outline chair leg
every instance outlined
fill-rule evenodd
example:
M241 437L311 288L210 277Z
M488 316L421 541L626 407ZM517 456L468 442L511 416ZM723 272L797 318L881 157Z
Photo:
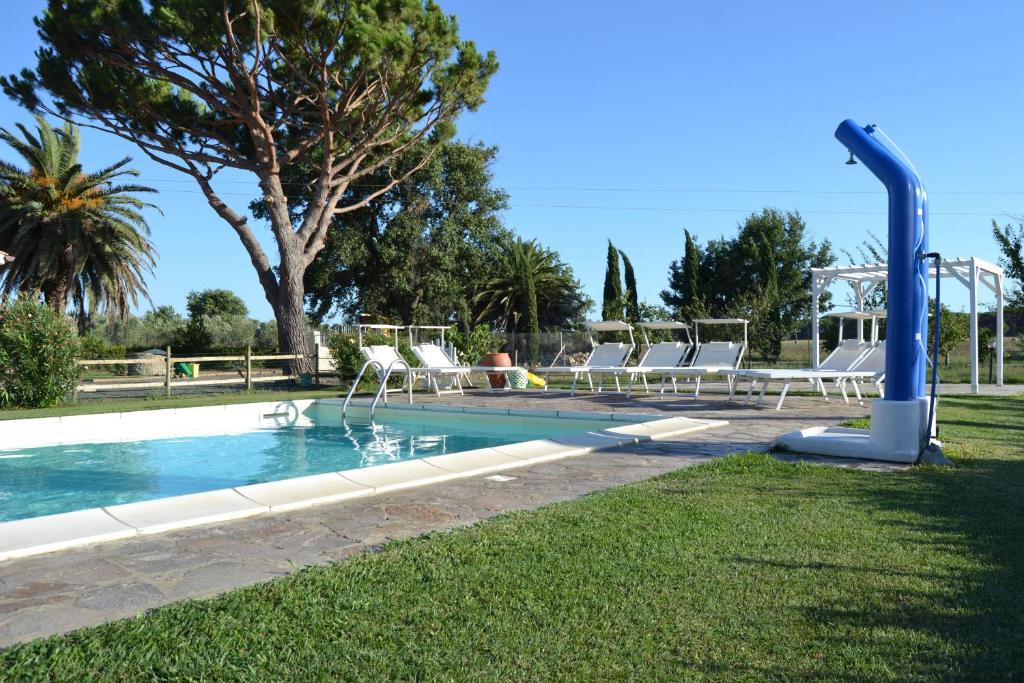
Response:
M769 384L769 381L766 380L762 382L757 403L758 406L762 405L763 403L766 391Z
M839 382L837 384L845 403L849 405L849 398L847 392L845 388L845 383Z
M694 397L695 401L699 396L700 389L701 379L700 375L695 376L695 386Z
M789 389L791 384L791 380L785 380L779 398L776 405L775 410L778 411L782 408L784 401Z
M859 383L855 380L851 382L859 405L864 405L863 397L860 390Z
M829 397L823 381L819 378L817 381L817 384L820 391L826 402L829 402Z

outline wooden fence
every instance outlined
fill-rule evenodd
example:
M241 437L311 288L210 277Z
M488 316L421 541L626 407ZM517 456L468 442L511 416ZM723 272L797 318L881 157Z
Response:
M196 387L237 384L244 384L246 390L251 390L255 384L288 381L310 381L316 385L320 384L320 365L314 360L311 365L313 371L307 377L299 375L286 365L280 368L280 372L267 374L254 372L253 363L300 361L306 358L301 354L286 354L254 355L250 347L241 355L212 355L174 356L171 347L167 347L162 355L152 354L129 358L107 359L84 359L77 361L79 366L93 368L116 366L141 366L149 369L154 365L162 366L162 374L144 375L133 381L110 381L113 377L97 381L82 381L76 388L76 393L163 388L166 396L170 396L175 387ZM238 376L202 378L201 372L198 377L182 378L183 372L176 372L176 366L202 363L235 364L229 372ZM213 371L223 375L227 373L222 369Z

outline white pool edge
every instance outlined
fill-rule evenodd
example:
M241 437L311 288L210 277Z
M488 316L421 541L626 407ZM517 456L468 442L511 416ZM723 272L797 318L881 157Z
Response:
M241 519L258 515L282 513L456 479L474 477L648 441L664 439L726 425L727 421L646 415L449 406L389 404L391 409L589 420L629 423L605 429L379 465L112 506L56 514L0 523L0 562L104 542ZM295 402L239 404L198 408L146 411L140 413L156 413L244 408L264 421L285 403L289 411L301 411L314 404L340 405L340 399L308 399ZM116 413L95 415L108 428L112 419L136 413Z

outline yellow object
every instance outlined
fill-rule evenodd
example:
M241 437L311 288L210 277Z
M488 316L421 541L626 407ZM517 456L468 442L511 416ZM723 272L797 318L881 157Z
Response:
M527 372L527 378L530 385L535 387L542 388L546 386L546 383L544 379L532 373Z
M190 363L192 372L192 378L198 378L200 369L199 363Z

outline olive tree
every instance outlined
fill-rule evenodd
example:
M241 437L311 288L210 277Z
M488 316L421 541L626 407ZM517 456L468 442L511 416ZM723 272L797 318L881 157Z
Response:
M433 151L454 135L454 122L460 112L480 106L489 78L498 67L493 53L479 54L473 43L459 38L457 21L428 0L108 0L49 0L46 12L35 20L42 43L35 68L0 80L4 91L27 108L109 132L134 143L153 160L192 178L216 214L239 236L277 319L281 351L295 353L305 350L304 272L324 245L333 217L363 207L427 163ZM225 168L253 174L276 245L277 267L242 214L227 204L215 188L215 176ZM290 202L282 180L289 168L313 158L319 164L301 203ZM396 167L396 161L417 150L421 157L373 193L353 195L352 190L365 176Z

